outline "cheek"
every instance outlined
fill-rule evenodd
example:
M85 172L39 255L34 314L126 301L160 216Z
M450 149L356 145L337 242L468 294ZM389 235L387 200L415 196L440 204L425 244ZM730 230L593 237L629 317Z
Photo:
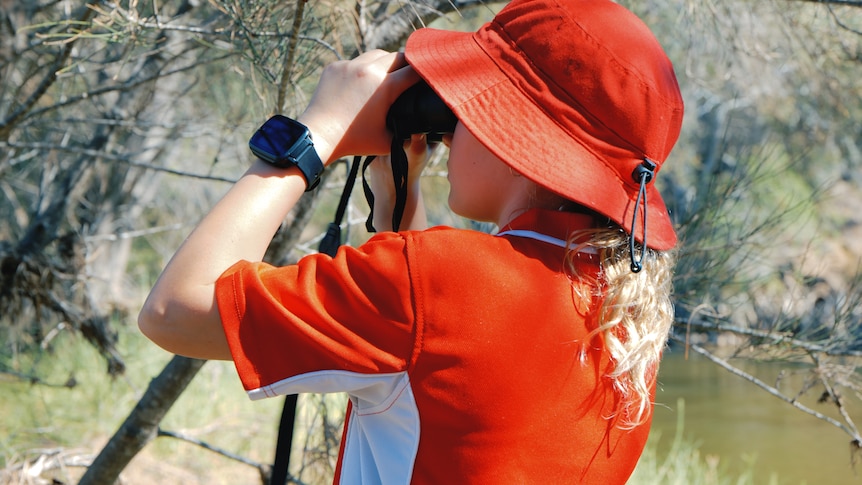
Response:
M464 183L465 176L463 168L463 164L450 158L448 165L449 199L450 206L454 209L457 202L462 193L465 192Z
M469 161L461 159L454 159L450 157L448 168L448 173L449 189L448 202L451 209L456 213L464 217L473 218L472 210L470 209L474 204L473 200L477 194L477 188L475 179L476 175L475 165Z
M484 170L485 166L472 160L459 160L454 164L450 162L449 169L449 191L448 202L451 210L460 216L479 221L489 221L496 217L495 209L501 191L507 190L501 184L497 174Z
M495 209L503 193L508 191L507 182L511 177L507 166L493 155L459 124L450 145L448 165L448 177L450 188L448 200L450 208L459 215L476 220L490 220L496 216Z

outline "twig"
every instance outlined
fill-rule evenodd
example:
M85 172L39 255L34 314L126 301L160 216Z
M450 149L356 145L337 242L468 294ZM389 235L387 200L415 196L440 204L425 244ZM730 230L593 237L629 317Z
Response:
M0 375L7 375L15 378L21 381L25 381L32 385L36 385L36 384L48 387L59 388L72 388L77 385L77 381L71 377L65 382L61 384L45 382L41 377L34 375L26 374L12 370L0 369Z
M852 33L858 35L862 35L862 31L854 28L842 21L842 19L840 18L830 4L827 8L829 12L833 19L839 27ZM860 2L853 6L862 6L862 2Z
M122 15L124 20L140 28L151 29L156 29L164 31L174 31L190 33L208 36L234 38L237 32L228 28L207 29L202 27L164 23L156 17L156 22L154 23L129 15L125 10L117 8L115 11ZM244 29L249 37L265 38L268 37L276 38L291 37L294 39L316 43L340 57L337 49L332 45L320 38L299 34L295 32L291 34L275 31L252 31Z
M64 146L48 143L32 142L28 143L8 142L4 142L0 141L0 148L15 148L49 150L54 150L96 157L111 161L121 162L133 166L150 170L168 173L181 176L214 181L225 182L233 184L237 180L229 178L203 174L197 174L170 168L131 160L126 156L107 153L97 150L75 147Z
M862 7L862 0L791 0L794 1L808 3L815 3L829 5L834 5L856 7Z
M144 229L129 231L113 234L101 234L93 236L88 236L84 238L85 242L112 241L116 241L135 238L149 235L181 229L190 225L189 223L176 223L174 224L160 226Z
M119 91L128 91L145 84L194 69L202 65L220 61L236 55L235 53L229 53L222 56L215 57L210 59L199 60L195 63L180 67L167 71L160 71L150 76L140 78L133 82L126 82L121 84L108 86L94 89L85 93L67 97L63 100L51 105L41 108L32 110L27 118L31 118L67 106L98 96Z
M92 463L93 456L87 453L77 454L73 451L57 448L58 449L31 450L39 455L33 460L25 460L20 463L7 463L6 469L0 470L0 479L11 476L15 473L25 474L30 477L35 477L40 476L43 472L70 467L87 467ZM13 483L11 482L1 481L0 483ZM18 483L25 483L20 481Z
M858 430L854 422L847 411L842 398L835 390L826 377L824 376L822 372L818 372L818 377L832 401L837 407L840 414L849 427L852 428L856 436L859 436ZM824 367L820 359L817 354L811 352L811 356L819 370Z
M160 437L165 436L175 438L198 446L221 455L225 457L239 462L256 468L262 472L266 471L269 465L262 464L218 447L212 445L196 438L191 437L182 433L173 431L165 430L159 427L156 435Z

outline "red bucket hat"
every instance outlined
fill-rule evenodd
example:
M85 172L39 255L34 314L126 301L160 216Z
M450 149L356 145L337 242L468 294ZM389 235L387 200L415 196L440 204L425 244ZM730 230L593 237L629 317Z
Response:
M544 187L604 215L634 233L637 240L656 250L669 250L677 239L664 202L655 186L655 175L666 159L679 136L683 113L683 102L672 65L656 39L640 19L620 5L606 0L514 0L474 34L423 28L410 35L406 47L406 59L449 106L461 122L490 151L525 176ZM641 199L639 174L646 168L649 175ZM644 243L643 216L648 222L647 239Z

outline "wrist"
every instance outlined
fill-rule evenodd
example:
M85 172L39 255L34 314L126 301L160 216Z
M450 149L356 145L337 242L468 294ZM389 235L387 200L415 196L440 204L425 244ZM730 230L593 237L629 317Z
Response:
M341 157L335 153L335 148L339 139L339 129L335 123L329 122L320 119L309 112L305 112L296 119L301 123L307 127L310 133L317 153L324 166L328 166Z
M280 115L274 115L265 122L253 135L249 141L249 148L262 161L274 167L281 169L296 168L306 181L306 192L316 187L319 182L324 166L315 148L309 128L299 121Z

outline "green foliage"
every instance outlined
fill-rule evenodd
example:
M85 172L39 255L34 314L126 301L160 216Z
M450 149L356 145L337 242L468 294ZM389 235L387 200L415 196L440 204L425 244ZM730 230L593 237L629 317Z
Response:
M775 276L774 269L798 247L811 239L804 231L812 226L816 208L816 192L794 168L792 160L776 146L767 144L753 147L724 147L718 157L722 162L710 169L693 163L670 171L673 188L688 187L686 197L670 198L672 211L680 221L680 255L675 283L678 307L690 309L703 304L717 304L742 293L749 294L753 288L768 284Z
M13 361L18 372L4 367L0 373L0 406L4 410L1 427L5 430L0 436L0 465L13 463L32 450L60 446L73 448L93 442L119 423L126 413L134 404L146 381L147 373L154 372L166 362L166 355L157 355L139 338L124 338L120 345L123 352L139 356L129 379L105 379L101 359L97 351L68 328L57 333L42 352L18 353Z
M106 380L98 352L70 331L64 331L54 339L53 353L34 360L33 354L21 355L19 365L29 374L53 376L58 380L31 384L24 375L0 374L0 430L0 483L6 483L7 473L13 473L25 464L33 464L42 455L62 459L70 463L84 461L95 454L107 438L127 416L148 385L150 377L158 373L172 356L154 346L144 337L133 331L122 331L119 347L122 354L135 356L123 378ZM252 402L245 395L230 362L208 362L161 424L162 429L177 431L223 449L265 463L273 459L278 401ZM159 438L128 471L134 483L253 483L258 473L255 469L206 450L173 438ZM83 472L81 468L68 466L64 469L47 470L43 477L55 475L66 483Z

